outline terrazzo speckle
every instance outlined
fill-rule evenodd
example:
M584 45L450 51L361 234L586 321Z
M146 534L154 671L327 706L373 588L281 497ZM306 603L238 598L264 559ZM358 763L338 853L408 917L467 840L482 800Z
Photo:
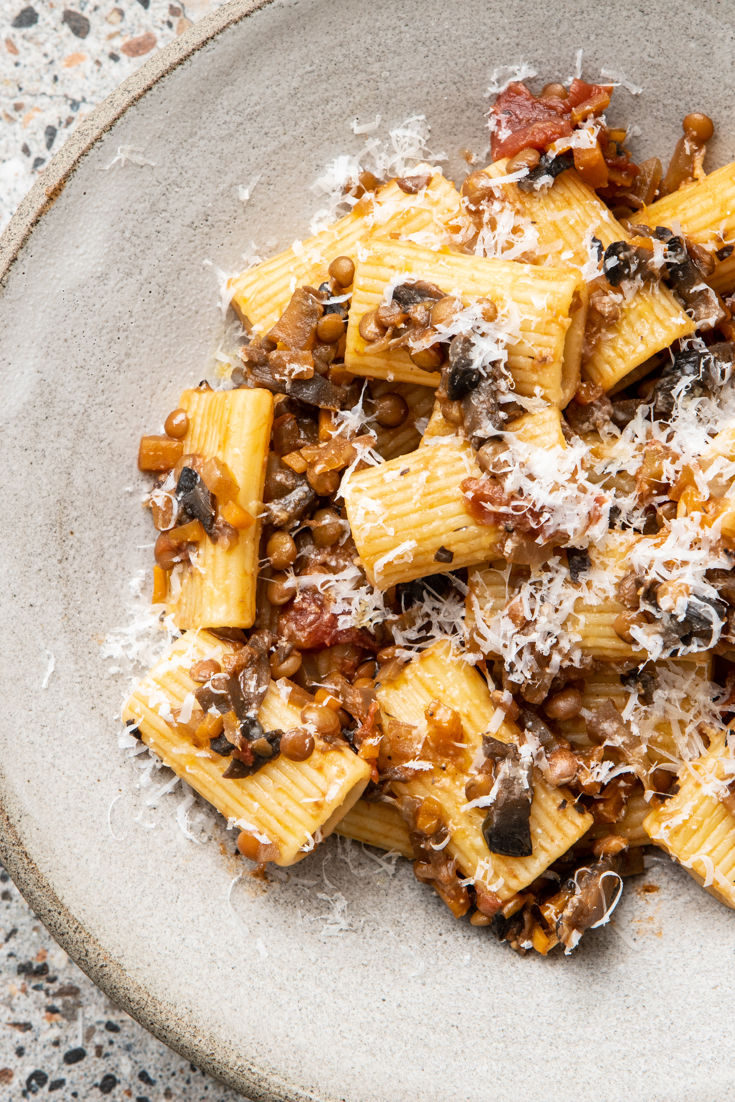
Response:
M57 945L26 904L5 871L0 866L0 1102L46 1097L60 1101L106 1099L136 1102L236 1102L241 1096L227 1089L164 1046L108 1000ZM37 174L82 119L153 51L167 43L225 0L188 0L187 4L156 0L122 0L118 3L100 3L77 0L70 6L48 0L0 0L0 231L5 226Z
M0 0L0 227L1 231L38 173L83 118L153 52L179 36L197 20L222 5L226 0L191 0L175 3L164 0L104 0L34 0L29 5L20 0Z

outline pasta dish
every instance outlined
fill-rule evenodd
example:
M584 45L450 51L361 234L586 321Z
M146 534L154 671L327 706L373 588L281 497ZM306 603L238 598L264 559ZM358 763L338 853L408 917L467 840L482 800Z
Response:
M153 598L179 635L127 700L126 727L237 829L237 850L256 865L292 866L332 832L405 856L456 917L489 929L518 952L574 949L585 931L607 922L628 876L642 872L645 846L663 849L724 904L735 907L735 755L729 726L735 709L735 299L735 163L706 174L703 157L714 126L706 114L688 114L670 162L631 160L625 132L605 119L613 87L576 80L533 91L517 80L501 90L490 113L491 161L456 186L432 163L387 180L363 170L348 182L341 218L230 280L228 298L243 327L238 357L223 377L185 390L159 433L142 437L137 465L155 479L147 498L156 530Z

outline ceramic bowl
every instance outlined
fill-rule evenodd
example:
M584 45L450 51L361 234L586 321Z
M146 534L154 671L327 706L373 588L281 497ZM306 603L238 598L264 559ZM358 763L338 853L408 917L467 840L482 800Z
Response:
M319 199L306 186L335 154L362 147L349 122L381 116L386 126L423 111L433 124L431 147L447 152L449 172L461 169L461 150L487 147L485 90L493 67L529 61L546 80L573 74L578 49L587 78L608 70L645 90L635 97L621 88L614 113L641 128L634 146L667 156L688 110L706 110L721 125L712 160L720 164L735 154L729 84L735 11L712 0L619 0L615 3L382 0L275 0L229 4L149 62L88 119L48 168L5 233L0 251L0 340L3 509L1 576L3 705L0 723L0 854L26 897L61 944L112 998L165 1041L254 1099L391 1102L645 1097L673 1101L731 1097L735 1027L731 987L733 916L666 861L655 862L644 880L660 890L644 894L632 884L611 925L594 933L570 959L519 958L482 931L454 921L411 871L332 843L266 888L246 874L220 833L206 846L184 836L198 830L176 790L148 807L138 766L117 747L117 712L130 680L129 662L106 659L100 644L131 616L130 579L150 564L151 527L139 504L143 485L134 468L137 439L175 405L180 389L205 375L222 330L214 269L237 270L252 240L264 251L302 236ZM261 175L246 206L237 190Z

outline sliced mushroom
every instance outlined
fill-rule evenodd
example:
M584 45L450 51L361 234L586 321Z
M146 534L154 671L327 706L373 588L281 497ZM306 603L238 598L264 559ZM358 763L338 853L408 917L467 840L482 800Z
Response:
M611 859L606 858L590 866L579 869L567 887L572 893L557 922L556 933L568 954L575 948L585 931L606 923L622 892L622 879L613 866Z
M533 794L530 759L522 758L518 747L484 736L483 747L486 756L496 761L494 786L490 794L492 800L482 826L482 834L490 852L503 856L516 857L530 856L533 852L530 828L530 817Z
M176 497L181 507L189 517L200 522L207 533L212 534L216 516L216 509L214 497L196 471L192 467L184 466L181 471L176 487Z

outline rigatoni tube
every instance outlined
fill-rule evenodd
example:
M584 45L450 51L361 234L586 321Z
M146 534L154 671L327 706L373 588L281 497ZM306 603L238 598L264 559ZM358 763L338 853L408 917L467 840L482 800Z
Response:
M177 640L132 693L123 710L123 720L136 726L141 738L160 759L224 816L256 842L260 860L272 860L279 865L290 865L304 857L319 838L327 835L360 797L368 781L371 769L341 739L329 744L316 735L314 752L304 761L293 761L280 754L249 776L237 778L223 776L231 759L217 754L206 746L197 746L187 726L176 720L186 708L192 709L197 684L189 673L195 664L211 660L219 662L234 648L209 632L189 632ZM300 707L291 703L288 682L271 682L257 716L265 731L287 730L303 726Z
M189 427L183 442L183 455L195 455L205 460L214 458L225 464L239 487L235 502L253 522L246 527L232 530L229 540L205 538L198 542L191 562L182 565L178 585L170 586L170 610L178 627L184 629L207 627L251 627L255 618L255 598L263 491L273 409L273 396L262 388L218 391L195 389L184 391L179 405L188 415Z
M346 480L343 489L348 518L361 561L371 583L381 589L430 574L445 572L487 560L497 551L498 529L476 522L468 512L460 486L464 478L480 476L470 445L456 437L437 437L412 453L353 474Z
M353 373L369 377L437 385L439 374L418 368L404 349L372 349L358 331L361 319L381 304L387 288L403 280L429 281L448 294L458 295L466 306L478 299L488 299L497 307L501 331L507 332L508 368L516 390L523 396L539 394L554 404L561 404L563 371L575 376L579 368L580 343L573 340L567 350L572 311L583 325L587 298L578 272L567 267L541 268L510 261L480 258L382 238L373 240L368 254L358 261L353 289L344 364ZM565 356L576 356L576 362L564 368Z
M494 704L487 684L479 672L460 657L454 657L448 640L439 640L403 669L399 675L379 688L378 699L385 729L395 722L415 727L418 741L427 735L427 711L436 701L455 712L461 720L463 740L450 757L441 757L428 751L413 779L391 785L397 794L423 800L430 798L441 808L441 820L449 835L447 851L455 859L460 872L503 902L532 882L588 830L593 817L576 805L566 789L551 787L534 771L530 824L532 855L513 859L489 852L482 831L486 808L469 806L465 788L475 761L482 756L482 735L489 732L500 742L520 743L520 732Z
M310 238L299 242L268 260L247 269L228 283L233 307L244 322L260 333L267 332L284 311L296 287L303 285L319 286L327 278L329 263L342 255L356 260L358 252L374 233L404 236L420 234L428 241L442 242L446 235L445 226L459 211L459 197L454 185L439 172L429 166L417 166L415 173L427 172L427 185L416 193L405 192L394 180L362 198L351 212Z

